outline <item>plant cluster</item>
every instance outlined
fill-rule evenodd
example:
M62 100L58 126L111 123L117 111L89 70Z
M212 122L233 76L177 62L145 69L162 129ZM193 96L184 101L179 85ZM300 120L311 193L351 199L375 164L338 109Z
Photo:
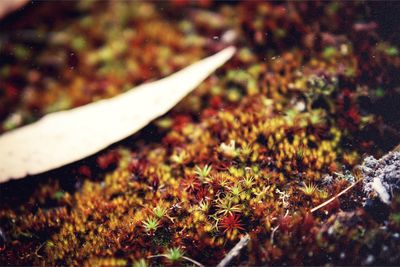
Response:
M3 93L0 97L0 132L12 129L35 120L47 113L72 108L98 100L114 96L148 80L166 76L198 60L206 55L204 38L191 30L193 26L189 20L179 23L164 18L153 4L143 2L119 1L94 5L85 0L80 3L65 3L61 6L65 8L49 23L44 19L36 19L34 29L30 31L26 30L26 25L8 25L8 30L4 37L7 41L0 44L1 63L0 67L1 89ZM43 13L53 13L54 9L61 8L54 5L38 5L33 10L32 17L41 17ZM69 24L64 21L74 19Z
M205 9L191 9L172 0L170 8L192 11L190 18L182 18L178 25L204 36L210 36L206 46L198 48L202 55L226 44L227 28L237 33L235 43L239 49L234 58L205 81L176 107L133 138L73 166L67 173L57 172L41 176L25 200L19 196L3 196L0 212L1 229L6 239L0 253L1 264L70 265L130 265L134 266L203 264L208 266L218 264L245 233L250 235L250 245L232 263L246 265L373 265L398 264L400 260L397 252L400 245L400 195L394 190L389 206L372 197L363 207L366 195L360 184L315 212L311 210L362 178L355 167L361 163L363 153L379 156L400 141L397 125L391 116L380 113L375 107L383 104L390 106L393 98L399 97L397 76L391 75L400 64L397 48L382 39L369 23L360 24L357 20L361 15L367 22L370 17L362 11L365 5L357 2L279 3L244 2L233 5L214 4L215 13ZM193 40L194 36L190 35L175 40L171 47ZM2 193L17 188L20 183L3 186ZM147 3L154 16L159 19L161 11ZM138 31L147 23L139 20L131 30ZM376 56L365 60L364 51Z

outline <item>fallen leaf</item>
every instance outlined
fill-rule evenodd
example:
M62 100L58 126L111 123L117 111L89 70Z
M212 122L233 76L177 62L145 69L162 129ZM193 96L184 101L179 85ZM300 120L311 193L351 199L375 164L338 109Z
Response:
M1 19L10 13L11 13L23 7L29 0L1 0L0 3L0 19Z
M100 101L70 110L53 113L45 116L37 122L6 133L0 136L0 183L13 179L22 178L28 175L33 175L45 172L79 160L91 155L131 135L145 126L151 121L165 113L173 107L185 96L202 82L208 76L231 57L235 51L235 47L229 47L216 54L191 65L180 71L163 79L154 82L141 85L125 93L110 99Z

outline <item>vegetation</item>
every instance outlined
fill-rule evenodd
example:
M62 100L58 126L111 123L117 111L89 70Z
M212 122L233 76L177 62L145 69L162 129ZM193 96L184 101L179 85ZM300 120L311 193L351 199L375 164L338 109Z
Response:
M159 10L151 3L141 4L140 10L149 9L153 20L149 25L164 25L169 10L191 10L191 16L179 18L172 28L180 37L170 39L145 25L148 21L143 12L122 28L142 33L130 42L135 49L127 49L127 54L139 52L144 59L136 63L146 69L142 62L154 63L170 57L159 65L172 71L177 67L171 61L180 61L178 56L161 57L156 50L141 45L149 34L170 48L190 43L189 60L183 60L180 66L225 46L228 32L233 30L237 36L233 42L239 49L234 58L205 81L173 110L133 137L95 156L58 171L21 181L1 185L0 223L7 239L0 253L1 265L131 265L135 266L203 264L209 266L218 264L243 235L250 234L250 243L231 264L256 265L397 265L400 261L398 250L400 243L399 231L400 195L395 191L389 206L366 194L360 182L345 193L314 212L310 210L354 184L358 176L356 166L361 163L364 154L379 157L400 142L400 126L393 115L398 114L399 80L400 59L395 46L382 38L372 25L365 4L357 2L296 2L275 4L255 2L226 5L208 3L215 13L202 6L194 10L174 0L165 7L167 11ZM100 28L89 25L81 36L95 39ZM112 4L118 11L133 3L117 1ZM97 60L113 61L116 55L108 56L105 50ZM85 20L103 20L102 15L95 12ZM83 42L76 41L74 47L82 48ZM391 112L382 112L380 107L391 108ZM179 49L165 54L179 54ZM360 26L360 17L366 21Z

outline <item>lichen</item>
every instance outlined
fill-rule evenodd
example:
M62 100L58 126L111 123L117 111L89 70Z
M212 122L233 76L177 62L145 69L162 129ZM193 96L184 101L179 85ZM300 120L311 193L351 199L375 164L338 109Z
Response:
M381 201L389 205L393 196L395 192L400 190L400 152L391 152L386 155L378 160L371 156L366 158L361 166L361 169L363 173L364 181L364 189L367 194L375 194L379 197Z

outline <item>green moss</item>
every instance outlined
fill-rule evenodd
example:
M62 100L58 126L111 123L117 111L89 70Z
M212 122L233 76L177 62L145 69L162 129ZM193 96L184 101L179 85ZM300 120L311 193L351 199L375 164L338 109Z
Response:
M92 20L99 22L99 27L83 27L90 32L79 58L80 70L85 66L85 76L75 73L66 75L74 85L62 94L74 104L88 101L78 88L102 86L112 95L118 93L121 84L133 84L160 74L162 69L173 71L215 50L214 42L204 41L218 29L249 29L237 36L238 52L233 59L215 73L178 106L134 137L83 161L56 172L39 177L26 195L1 196L0 222L9 240L0 256L1 262L10 265L131 265L135 266L184 264L193 259L205 265L216 265L245 233L250 235L250 244L231 264L238 265L362 265L371 254L376 265L388 265L398 262L393 234L399 229L399 206L396 200L388 208L388 217L382 222L375 221L363 207L364 193L359 185L315 212L311 210L354 183L357 176L354 168L361 160L363 154L381 154L385 151L373 145L386 136L376 137L382 118L364 108L360 101L371 88L381 88L388 94L396 95L396 91L386 85L396 83L396 78L386 74L396 66L395 57L381 57L361 65L357 47L342 55L329 45L322 52L318 47L300 42L305 37L320 33L305 20L313 11L307 4L302 8L293 2L294 13L289 16L280 5L258 2L253 4L221 5L219 14L213 22L195 17L204 15L201 9L184 18L185 23L165 20L166 15L152 3L114 2L110 8L133 8L135 15L124 14L123 23L130 21L136 26L134 34L125 31L127 26L116 24L111 37L97 30L111 22L107 12L94 12ZM323 28L346 36L354 46L364 41L331 24L345 21L338 15L345 8L349 15L358 13L358 2L334 6L328 3L329 23L321 16L314 22ZM103 73L84 64L98 64L97 59L90 63L81 60L99 52L91 48L95 42L91 36L104 39L103 59L113 66L120 66L125 59L134 63L134 73L120 69ZM111 46L112 40L120 30L126 38L121 40L134 46L130 49ZM393 256L389 257L374 248L384 243ZM381 76L365 80L364 75L381 68ZM263 37L258 33L275 33L285 31L278 39ZM186 42L194 36L198 42L189 49ZM43 94L54 105L53 91ZM175 29L179 26L190 33L188 37ZM83 35L79 27L71 26L69 30ZM52 106L43 102L40 107L44 110ZM376 86L381 78L387 83ZM169 47L158 51L158 45ZM370 128L374 134L364 134ZM17 189L25 188L16 182ZM175 53L181 56L169 59ZM355 20L351 15L347 20Z

